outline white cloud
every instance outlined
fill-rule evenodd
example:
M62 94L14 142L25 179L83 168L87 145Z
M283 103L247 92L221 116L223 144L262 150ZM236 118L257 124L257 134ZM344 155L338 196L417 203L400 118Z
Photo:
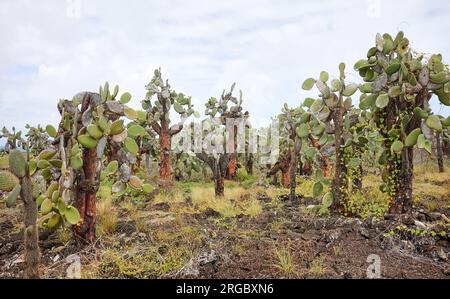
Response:
M144 86L150 78L154 68L160 66L174 88L192 96L197 109L202 112L205 100L211 96L217 96L234 82L244 93L244 106L251 114L255 123L262 124L280 111L283 102L288 102L292 107L311 94L300 90L300 84L306 77L317 76L322 69L336 75L338 65L342 60L348 64L348 80L361 81L351 67L355 61L362 57L373 43L376 32L395 32L400 29L405 31L415 49L422 51L442 53L447 60L450 55L448 40L450 5L448 1L389 1L385 0L355 1L195 1L132 1L80 0L80 18L73 18L74 14L67 14L68 5L78 0L60 1L5 0L0 2L0 98L0 125L23 127L26 123L37 124L55 123L58 119L56 105L58 98L69 98L80 90L96 90L100 84L107 80L112 84L119 83L123 91L128 90L134 95L133 106L139 108L139 101L145 94ZM434 108L444 115L450 115L450 109L433 104ZM378 18L371 9L380 2Z

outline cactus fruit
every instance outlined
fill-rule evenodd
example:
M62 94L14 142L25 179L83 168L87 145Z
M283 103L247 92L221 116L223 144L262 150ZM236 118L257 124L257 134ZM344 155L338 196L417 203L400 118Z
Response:
M27 168L27 163L24 156L21 152L17 150L13 150L9 155L9 161L10 171L19 178L23 178L26 174Z
M0 171L0 190L2 191L9 192L13 190L19 183L19 180L15 175L8 171Z

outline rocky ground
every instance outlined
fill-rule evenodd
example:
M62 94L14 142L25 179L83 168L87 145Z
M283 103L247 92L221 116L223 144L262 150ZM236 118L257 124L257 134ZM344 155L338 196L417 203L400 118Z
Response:
M121 277L158 278L363 278L367 278L367 270L371 263L369 255L377 255L380 259L380 277L385 278L450 278L450 225L448 221L449 214L447 209L430 213L416 207L411 215L387 215L384 220L361 220L354 218L332 217L316 217L305 208L315 201L304 197L290 202L285 195L276 199L268 197L263 191L256 195L262 206L262 212L253 217L242 214L226 218L212 209L197 211L189 200L176 203L155 203L151 200L140 203L137 209L140 213L133 219L127 216L130 211L122 206L119 210L120 220L114 233L101 236L95 244L81 248L74 240L66 240L60 232L41 232L42 266L43 277L60 278L70 276L74 268L74 260L81 260L82 277L93 278ZM0 278L20 277L23 265L22 245L20 226L20 213L0 216Z

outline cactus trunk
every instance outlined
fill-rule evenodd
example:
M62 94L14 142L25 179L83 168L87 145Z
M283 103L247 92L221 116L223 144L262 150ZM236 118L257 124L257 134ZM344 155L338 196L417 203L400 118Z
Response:
M442 173L444 172L443 153L443 151L441 139L442 133L438 132L437 134L436 132L436 147L437 157L439 172Z
M170 185L171 179L171 137L167 128L163 125L161 130L160 139L160 169L159 173L161 182L162 185L166 186Z
M253 154L249 153L246 159L245 168L246 168L246 172L251 175L253 174Z
M236 180L236 172L237 156L236 152L237 148L237 128L238 127L234 126L230 133L229 140L230 140L227 149L232 151L229 154L229 159L228 168L227 172L226 177L228 180Z
M36 201L32 198L32 183L30 177L27 175L21 179L21 190L20 195L24 203L25 216L24 219L25 226L24 237L25 259L26 267L24 273L24 277L30 279L35 279L40 277L39 273L40 253L38 244L39 240L37 224L37 218L38 214Z
M220 174L214 176L215 190L215 196L218 197L223 197L224 195L224 177L221 177Z
M227 179L230 180L235 180L236 178L236 158L235 154L231 154L230 160L228 165L227 174Z
M282 186L285 188L289 188L290 184L290 165L287 167L282 169Z
M342 211L345 204L346 198L346 194L345 190L346 180L345 175L346 171L346 167L344 161L344 148L342 147L343 143L343 128L344 114L345 110L343 106L342 97L339 100L338 106L335 110L333 117L335 128L334 132L335 136L335 152L336 160L335 173L332 186L333 186L333 203L331 209L336 212Z
M94 149L84 149L83 154L83 172L79 179L76 192L76 207L80 213L81 221L80 219L80 224L75 227L75 233L86 243L91 243L95 240L96 212L96 193L98 188L96 167L97 155L95 147Z
M398 188L390 208L390 212L398 214L408 212L412 207L412 191L413 169L413 159L412 155L413 151L412 148L408 148L404 147L401 153L400 172L398 178Z
M298 157L301 147L301 139L300 139L296 136L295 138L294 147L291 160L290 163L290 200L295 200L296 194L295 195L296 183L296 177L297 171Z
M331 175L331 169L328 156L322 155L321 154L322 163L321 168L323 172L325 177L330 177ZM321 147L318 142L318 140L311 135L309 135L309 140L310 140L313 147L320 151Z

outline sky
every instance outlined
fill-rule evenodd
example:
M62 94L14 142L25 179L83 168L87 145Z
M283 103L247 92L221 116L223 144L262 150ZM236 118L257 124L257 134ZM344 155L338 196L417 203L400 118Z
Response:
M111 84L119 84L121 92L130 91L133 96L130 106L140 109L140 101L145 97L145 86L150 80L155 68L161 67L163 77L168 79L174 90L192 96L195 108L203 114L205 101L212 96L217 97L234 82L244 95L244 109L249 111L255 126L266 125L272 116L280 112L283 102L296 107L308 96L318 96L316 91L306 92L301 89L302 82L309 77L318 77L321 70L327 70L331 76L337 75L339 62L347 63L347 81L361 83L361 79L351 66L358 60L366 57L367 50L374 45L376 32L387 32L395 36L398 30L403 30L413 48L423 53L441 53L446 61L450 61L450 2L446 0L425 1L421 0L398 1L392 0L341 1L235 0L182 1L106 0L0 0L0 126L24 128L25 124L57 124L59 117L56 107L59 98L69 98L81 91L97 91L99 85L107 81ZM450 108L441 106L436 99L432 99L432 107L436 113L446 116L450 115Z

